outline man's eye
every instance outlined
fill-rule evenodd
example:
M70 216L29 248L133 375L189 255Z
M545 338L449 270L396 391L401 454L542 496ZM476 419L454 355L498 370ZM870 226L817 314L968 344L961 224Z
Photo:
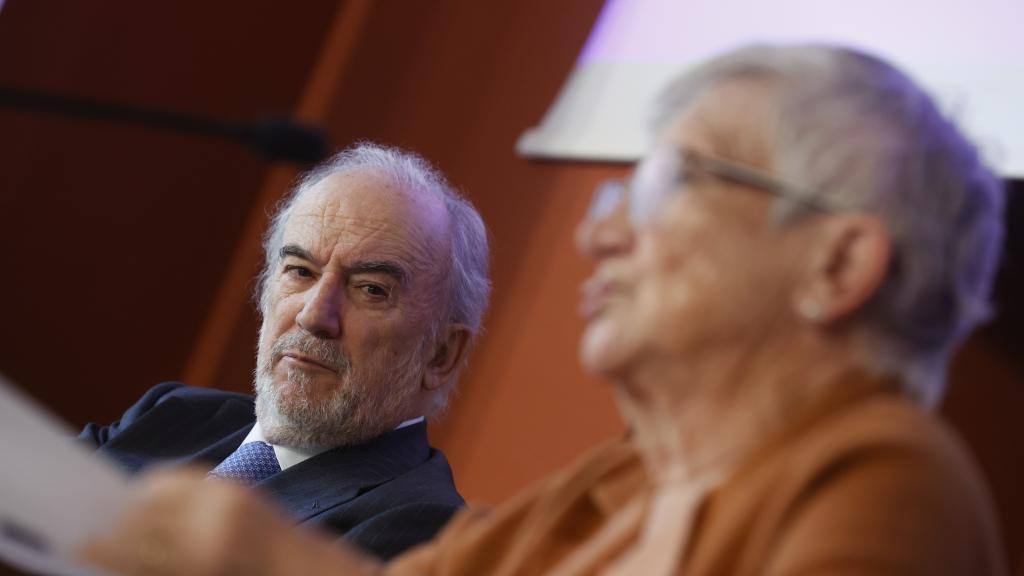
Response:
M291 265L287 265L284 270L285 274L303 278L309 278L314 276L311 270L303 266Z
M384 287L379 285L373 284L364 284L359 287L364 293L372 297L377 298L386 298L389 294L388 290Z

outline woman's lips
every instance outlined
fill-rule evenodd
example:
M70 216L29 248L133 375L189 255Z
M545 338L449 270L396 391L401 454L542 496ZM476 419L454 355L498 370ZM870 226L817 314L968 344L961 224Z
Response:
M608 301L615 293L617 289L617 283L609 279L603 278L591 278L582 285L581 290L581 300L579 306L579 312L585 319L589 320L601 313L606 306Z

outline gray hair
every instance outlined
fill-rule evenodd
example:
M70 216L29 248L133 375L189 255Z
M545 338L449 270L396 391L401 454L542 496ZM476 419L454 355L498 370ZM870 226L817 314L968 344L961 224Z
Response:
M255 295L261 314L265 315L269 304L269 282L278 266L285 226L297 201L318 182L331 175L360 171L372 171L386 175L396 185L406 191L433 195L442 200L449 216L449 253L445 297L446 307L439 313L434 331L447 323L460 323L468 326L475 335L479 332L490 294L488 237L485 225L472 203L450 186L443 175L420 156L411 152L367 142L360 142L338 153L303 176L293 190L281 201L272 217L264 239L265 265L259 276Z
M774 46L756 45L730 52L694 69L675 82L664 95L658 115L662 122L692 103L706 89L737 79L763 79L779 90L771 171L781 179L815 192L817 202L843 210L872 212L886 223L892 239L892 259L884 281L859 318L865 330L869 369L900 376L906 392L924 406L933 407L943 398L948 361L960 342L989 315L989 297L1001 250L1005 198L1001 181L986 167L977 150L938 109L932 99L902 72L876 57L847 48L824 46ZM800 210L797 203L780 201L779 218L793 218Z

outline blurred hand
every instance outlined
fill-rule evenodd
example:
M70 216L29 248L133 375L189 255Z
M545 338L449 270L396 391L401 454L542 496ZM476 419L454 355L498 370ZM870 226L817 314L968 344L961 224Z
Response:
M192 470L166 470L147 476L141 481L136 497L114 530L87 544L79 553L84 562L123 575L168 575L177 574L193 576L237 574L280 575L325 575L329 574L366 575L378 573L380 566L376 561L308 529L294 526L277 510L255 491L226 482L206 480L205 473Z

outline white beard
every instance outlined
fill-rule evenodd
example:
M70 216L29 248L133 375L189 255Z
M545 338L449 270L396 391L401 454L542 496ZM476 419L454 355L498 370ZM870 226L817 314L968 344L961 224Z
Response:
M415 416L409 412L423 372L422 347L413 347L410 353L398 358L384 358L363 370L355 370L333 341L321 339L301 330L294 330L279 337L265 354L262 329L254 379L256 402L256 415L266 439L273 444L308 450L324 449L363 443L394 428L403 420ZM331 389L321 392L322 399L313 398L311 392L324 385L314 383L312 374L300 368L288 368L286 384L274 385L274 368L288 350L299 352L335 369L339 383Z

